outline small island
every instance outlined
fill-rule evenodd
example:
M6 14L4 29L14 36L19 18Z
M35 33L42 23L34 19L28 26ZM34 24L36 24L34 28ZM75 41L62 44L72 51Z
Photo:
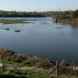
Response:
M5 24L16 24L27 23L31 23L29 22L24 19L0 19L0 23Z

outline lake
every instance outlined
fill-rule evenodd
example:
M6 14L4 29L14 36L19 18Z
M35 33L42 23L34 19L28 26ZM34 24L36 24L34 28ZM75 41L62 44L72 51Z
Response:
M78 28L73 28L72 26L68 25L57 24L53 22L53 19L49 17L42 17L44 18L40 17L42 18L19 18L21 19L25 19L32 23L28 23L14 24L0 24L0 30L5 30L3 29L8 28L11 30L9 31L0 31L0 48L8 48L18 52L23 53L34 55L42 56L51 58L66 59L73 60L77 60L78 58ZM18 29L22 32L15 32L12 30L15 30ZM16 18L12 18L10 19L14 19ZM9 19L8 17L7 19ZM18 17L17 19L19 19Z

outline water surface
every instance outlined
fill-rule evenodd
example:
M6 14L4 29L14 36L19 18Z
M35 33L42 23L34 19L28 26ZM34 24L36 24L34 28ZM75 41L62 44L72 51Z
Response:
M71 59L75 60L78 59L78 28L73 28L69 25L63 25L54 23L52 18L46 17L42 18L22 18L20 19L25 19L32 23L16 24L0 24L0 30L3 30L8 27L9 28L11 28L9 29L13 31L3 31L5 32L0 31L0 47L3 48L9 48L18 52L23 52L27 54L29 54L41 56L46 56L50 58L67 59ZM21 32L15 32L12 30L16 30L17 29L21 30ZM15 18L10 18L13 19Z

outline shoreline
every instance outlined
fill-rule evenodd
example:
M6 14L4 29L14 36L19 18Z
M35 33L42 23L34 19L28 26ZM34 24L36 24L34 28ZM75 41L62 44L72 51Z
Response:
M1 71L0 69L1 73L2 73L5 75L9 74L12 74L12 72L9 72L6 71L15 71L13 72L17 71L24 74L24 76L26 75L22 72L25 71L23 72L27 71L25 72L29 71L33 71L32 73L34 74L33 72L38 72L38 73L41 72L45 72L48 76L48 77L44 76L44 77L43 76L39 78L45 78L46 78L50 77L51 78L51 77L56 78L56 73L58 76L65 75L65 76L70 75L77 76L78 78L78 74L74 73L77 72L78 72L78 65L74 64L75 63L68 64L63 61L65 60L60 61L56 60L54 62L53 58L52 60L47 59L49 58L44 58L36 56L28 55L22 54L24 55L19 55L15 52L9 49L3 48L1 48L0 51L0 65ZM55 73L57 70L58 74L56 72L54 75L54 71ZM5 74L5 72L6 72L8 73ZM16 74L15 72L14 77ZM21 74L18 75L21 76ZM69 72L71 73L68 73Z
M54 22L57 23L68 24L72 26L73 27L78 27L78 18L69 19L65 19L55 18Z
M55 20L54 20L56 23L69 24L73 27L78 27L78 10L74 11L67 11L55 12L57 13L53 16Z
M61 65L59 64L63 65L67 65L71 66L72 63L66 63L64 59L58 60L57 58L56 60L52 59L48 59L48 57L41 57L32 55L24 54L25 53L21 54L20 54L9 49L4 48L0 48L0 59L3 60L11 61L14 60L14 61L19 63L25 60L29 59L27 60L31 59L31 63L33 61L37 61L35 63L38 61L39 62L45 62L47 65L46 66L51 64L53 66L54 65L55 66L57 61L58 61L58 65ZM78 65L74 63L74 61L71 61L76 65ZM37 64L32 64L32 65L36 65ZM6 56L6 57L5 58L5 56ZM32 59L33 59L34 60L32 60ZM44 64L45 63L43 63L43 64ZM19 61L20 61L20 62L19 62Z

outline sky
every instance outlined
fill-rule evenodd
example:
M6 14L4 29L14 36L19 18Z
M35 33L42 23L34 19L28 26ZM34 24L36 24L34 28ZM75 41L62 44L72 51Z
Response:
M78 9L78 0L0 0L0 10L7 10L20 11L50 11L63 10L73 10Z

